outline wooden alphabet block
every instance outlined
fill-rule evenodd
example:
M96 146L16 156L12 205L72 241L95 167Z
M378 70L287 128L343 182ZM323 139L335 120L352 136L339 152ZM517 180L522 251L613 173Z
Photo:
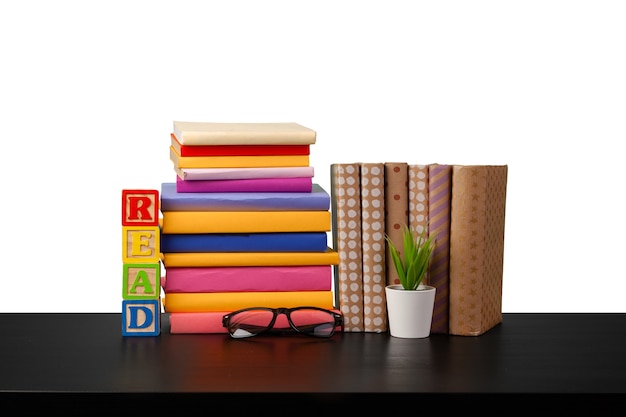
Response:
M159 218L159 190L122 190L122 226L158 226Z
M155 300L122 300L122 336L156 336L160 335L161 329L161 304L159 299Z
M124 263L158 263L160 259L160 230L158 226L154 227L136 226L124 226L122 229L122 240L123 248L122 257Z
M128 300L141 300L158 299L160 296L160 263L151 263L149 264L123 264L123 283L122 298Z

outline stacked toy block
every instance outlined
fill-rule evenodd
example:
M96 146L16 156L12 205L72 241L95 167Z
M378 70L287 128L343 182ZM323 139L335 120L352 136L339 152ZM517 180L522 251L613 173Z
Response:
M127 336L158 336L161 330L160 271L159 191L154 190L126 189L122 191L122 256L123 262L122 311L122 335Z

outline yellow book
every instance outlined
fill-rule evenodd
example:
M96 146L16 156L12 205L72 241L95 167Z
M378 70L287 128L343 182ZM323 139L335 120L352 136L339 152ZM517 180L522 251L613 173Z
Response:
M329 309L333 309L333 295L332 290L326 291L288 291L256 292L224 292L202 293L167 293L163 296L164 312L169 313L180 313L220 311L229 312L248 307L289 308L301 306L311 306Z
M173 133L182 145L263 145L286 144L314 144L316 140L316 131L295 123L225 123L173 121Z
M180 169L197 168L263 168L268 167L302 167L309 166L310 160L309 155L272 155L250 156L182 156L177 153L174 147L170 146L170 158L173 163L176 170Z
M165 253L161 254L161 258L165 267L205 267L228 266L290 266L313 265L337 265L339 261L339 255L335 250L328 248L327 252L206 252L184 253Z
M239 212L227 211L210 211L180 212L170 211L162 212L162 233L169 234L230 233L292 232L327 232L331 230L331 211L243 211Z

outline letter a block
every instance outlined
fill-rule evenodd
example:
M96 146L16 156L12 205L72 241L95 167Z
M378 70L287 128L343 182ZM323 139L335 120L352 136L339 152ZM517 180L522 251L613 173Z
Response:
M160 296L160 263L153 264L123 264L123 290L122 297L126 300L141 300L158 299Z
M158 226L159 218L159 194L158 190L122 190L122 226Z
M161 327L160 300L122 300L122 336L156 336L160 335Z

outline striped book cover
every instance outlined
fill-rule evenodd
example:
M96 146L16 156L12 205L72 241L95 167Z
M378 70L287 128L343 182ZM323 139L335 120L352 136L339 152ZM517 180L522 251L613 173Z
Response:
M429 164L429 236L435 235L436 239L435 247L432 255L428 283L436 288L435 302L432 321L431 333L449 333L449 268L450 246L450 212L452 185L452 165Z

